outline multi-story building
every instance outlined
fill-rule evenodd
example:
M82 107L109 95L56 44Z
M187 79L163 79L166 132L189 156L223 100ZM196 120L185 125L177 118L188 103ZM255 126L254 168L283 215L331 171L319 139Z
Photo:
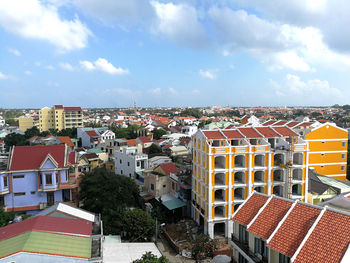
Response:
M39 119L38 126L40 131L47 131L50 129L55 129L60 130L70 128L74 128L83 127L83 112L81 107L65 107L62 105L55 105L51 108L45 107L39 110Z
M38 125L38 120L34 120L34 118L32 117L22 116L18 118L19 125L19 129L22 131L26 131L26 130Z
M192 199L192 216L199 224L204 225L204 230L212 239L216 232L224 232L226 237L232 233L230 221L234 212L254 190L258 192L304 201L307 195L308 183L306 179L308 171L307 156L308 146L301 136L286 126L277 126L273 127L243 127L211 131L199 130L193 137L193 164Z
M67 202L76 201L75 199L78 189L77 177L79 176L77 168L77 156L75 152L69 153L66 144L58 145L24 146L15 146L10 149L8 165L6 169L0 171L0 206L4 207L6 211L25 211L28 213L34 213L44 208L57 202Z
M124 148L120 148L120 150L115 152L115 173L118 174L122 175L127 176L134 179L139 179L139 177L143 177L142 172L144 169L148 168L148 155L143 153L139 151L138 147L122 147Z

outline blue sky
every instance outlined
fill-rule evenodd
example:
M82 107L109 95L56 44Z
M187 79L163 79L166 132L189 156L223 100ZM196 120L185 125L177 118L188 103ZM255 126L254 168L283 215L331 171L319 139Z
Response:
M13 108L50 106L54 104L79 105L86 107L132 107L134 99L138 106L209 106L213 105L250 106L327 105L349 103L350 37L349 20L350 2L345 0L302 0L286 1L278 0L194 1L130 0L126 1L112 0L3 0L0 6L0 106Z

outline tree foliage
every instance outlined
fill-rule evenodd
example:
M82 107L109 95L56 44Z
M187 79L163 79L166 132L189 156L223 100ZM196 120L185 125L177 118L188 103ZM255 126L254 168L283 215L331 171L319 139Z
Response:
M5 212L3 208L0 205L0 227L2 227L8 225L10 221L14 221L13 220L15 216L16 215L12 212Z
M40 134L40 130L35 126L31 128L26 130L24 135L26 139L28 139L34 136L39 136Z
M94 213L99 213L102 215L102 219L104 223L104 231L108 234L120 234L122 227L123 214L127 207L138 206L139 202L139 189L135 182L130 178L123 176L114 174L114 173L103 168L95 168L92 172L88 173L84 176L80 185L80 198L83 203L83 208Z
M15 133L10 133L12 134L8 134L4 139L5 145L7 149L12 146L22 146L27 145L26 137L23 135Z
M141 258L133 261L133 263L169 263L168 259L167 259L163 256L159 257L159 258L155 255L150 252L145 252L147 253L143 254Z
M166 131L164 129L160 128L159 129L155 129L153 132L153 135L154 139L158 140L159 139L164 135L166 134Z
M203 116L203 115L200 109L196 108L188 108L186 109L182 112L181 113L182 116L192 116L198 119L199 118Z
M123 230L127 233L127 237L131 242L140 241L150 241L151 237L155 234L155 220L153 220L149 214L143 210L139 209L133 209L131 210L127 210L124 215L123 222Z
M162 151L161 147L160 147L157 145L153 143L149 148L149 152L147 153L151 154L162 153Z
M130 126L126 128L112 127L112 130L115 134L117 139L118 138L135 139L141 135L140 132L140 126L136 125L130 125Z

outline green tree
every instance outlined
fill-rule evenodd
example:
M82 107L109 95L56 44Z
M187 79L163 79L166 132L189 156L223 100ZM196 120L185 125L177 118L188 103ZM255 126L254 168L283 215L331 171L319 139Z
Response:
M161 147L160 147L157 145L153 143L150 147L149 150L149 152L147 153L151 154L162 153L162 151Z
M127 234L127 238L132 242L139 241L144 241L148 240L149 241L154 234L155 232L155 220L153 220L149 214L143 210L139 209L133 209L131 210L126 211L123 220L123 230L128 233Z
M3 208L0 205L0 227L2 227L8 225L8 223L14 219L15 215L13 212L5 212Z
M24 135L26 139L28 139L34 136L39 136L40 134L40 133L39 129L35 126L31 128L26 130Z
M77 138L77 128L66 128L68 129L64 129L60 131L58 131L57 136L67 136L71 138Z
M7 124L10 126L14 126L18 125L18 121L17 121L13 119L6 119L5 123L6 121L6 125Z
M123 176L114 174L114 173L103 168L95 168L93 171L84 175L81 183L80 184L80 198L83 203L83 208L94 213L101 213L104 227L104 231L107 234L119 234L122 229L122 222L124 211L129 207L134 206L138 206L140 202L139 197L139 189L135 182L130 178Z
M166 131L164 129L160 128L159 129L155 129L153 132L153 135L154 139L158 140L159 139L164 135L166 134Z
M9 134L4 138L5 146L7 150L12 146L22 146L27 145L27 142L25 136L20 134L14 133L10 133L12 134Z
M192 116L198 119L199 118L203 116L203 115L200 109L196 108L189 108L185 109L182 113L181 111L181 116Z
M169 263L168 259L167 259L163 256L159 257L159 258L155 255L150 252L145 252L147 253L143 254L141 258L133 261L133 263Z

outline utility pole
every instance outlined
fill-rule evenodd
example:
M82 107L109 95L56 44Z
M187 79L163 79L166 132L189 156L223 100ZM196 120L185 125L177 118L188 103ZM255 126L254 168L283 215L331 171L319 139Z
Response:
M157 244L158 229L158 221L156 217L155 223L156 227L155 225L155 244Z

